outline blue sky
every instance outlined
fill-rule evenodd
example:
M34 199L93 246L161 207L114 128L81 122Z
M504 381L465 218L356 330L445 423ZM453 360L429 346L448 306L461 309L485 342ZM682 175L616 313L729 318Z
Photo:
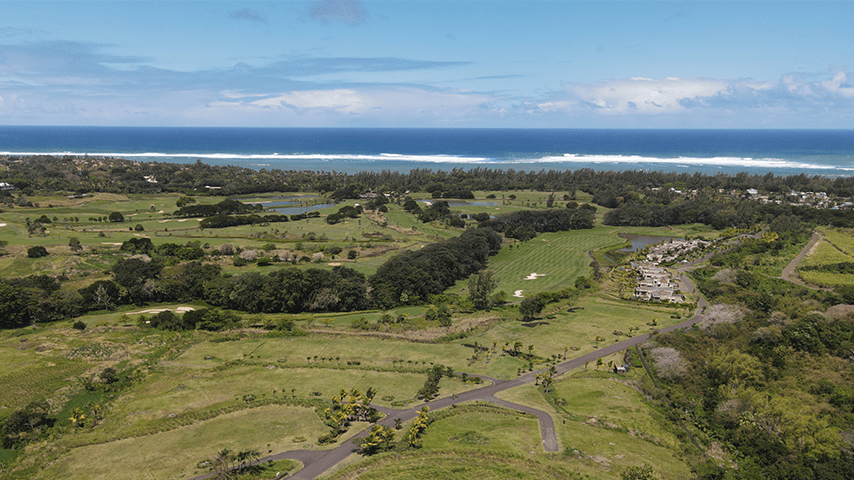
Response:
M216 1L0 2L0 124L15 125L354 127L669 128L854 128L854 2L563 1L412 1L302 0L264 3Z

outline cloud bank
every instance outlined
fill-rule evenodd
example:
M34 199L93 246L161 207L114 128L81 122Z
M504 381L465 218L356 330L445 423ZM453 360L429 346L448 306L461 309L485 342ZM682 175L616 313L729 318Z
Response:
M108 53L113 46L81 42L49 41L17 44L0 44L0 114L18 124L172 125L295 126L309 124L321 126L369 125L374 126L570 127L854 128L854 79L846 67L832 67L820 73L788 73L775 80L664 77L660 78L629 77L584 83L568 82L553 91L535 91L524 97L499 90L487 91L469 88L480 80L468 76L467 68L475 64L464 61L449 62L397 57L322 57L300 56L254 65L240 63L228 68L182 71L153 67L149 58ZM417 81L422 71L439 80L432 83ZM487 78L497 83L519 75L496 75ZM419 71L419 75L396 75L400 73ZM417 79L408 82L389 78Z

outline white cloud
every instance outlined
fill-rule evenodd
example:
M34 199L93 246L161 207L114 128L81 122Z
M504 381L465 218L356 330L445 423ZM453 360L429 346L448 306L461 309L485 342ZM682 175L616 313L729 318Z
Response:
M830 94L840 96L844 98L854 98L854 86L848 78L848 74L847 70L841 70L836 72L832 78L821 82L821 86Z
M360 94L350 89L336 89L332 90L321 90L297 91L251 102L252 105L259 107L288 107L300 109L330 109L345 112L361 112L369 102Z
M686 110L681 102L687 99L691 100L702 97L709 97L726 91L729 84L725 80L703 79L682 79L671 77L661 80L656 80L639 77L635 77L627 80L613 80L588 84L565 84L565 91L578 102L594 106L606 113L621 114L631 113L652 114L676 113Z
M287 92L248 102L221 101L209 103L213 106L238 106L248 108L278 108L308 111L333 111L352 114L366 114L373 111L382 110L385 114L394 113L403 113L428 112L450 114L456 109L478 107L494 101L493 97L487 95L454 90L436 90L413 87L390 86L383 88L373 87L356 90L352 89L311 90ZM223 95L231 100L240 99L233 95Z

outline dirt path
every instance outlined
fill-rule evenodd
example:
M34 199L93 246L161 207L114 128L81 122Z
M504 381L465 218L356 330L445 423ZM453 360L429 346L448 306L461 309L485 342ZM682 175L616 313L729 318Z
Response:
M819 290L822 288L807 284L796 275L795 271L799 264L803 259L822 239L821 234L814 232L811 239L798 255L783 269L781 276L782 279L814 290Z

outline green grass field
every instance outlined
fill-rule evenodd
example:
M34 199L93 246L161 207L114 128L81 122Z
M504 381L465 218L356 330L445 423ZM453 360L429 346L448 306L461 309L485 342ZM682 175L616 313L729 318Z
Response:
M680 456L679 441L671 430L661 426L665 423L661 413L653 410L632 384L633 374L628 377L583 370L554 382L555 394L563 403L558 410L547 402L541 390L530 385L503 392L500 398L551 412L561 446L559 454L543 452L538 422L535 417L490 405L464 405L448 411L433 413L438 419L429 426L422 437L423 447L416 451L387 453L355 463L328 477L332 479L439 478L471 479L490 478L583 478L617 480L628 467L650 465L658 478L690 478L690 472Z
M849 262L854 262L854 257L845 252L854 252L854 240L849 229L826 228L821 230L825 238L815 248L814 252L806 257L799 267L818 267ZM798 268L798 275L805 281L818 285L830 287L854 285L854 275L820 271Z
M188 478L206 473L206 469L196 468L199 462L211 457L221 449L228 448L234 451L255 448L264 455L293 449L312 448L311 442L293 441L300 438L315 439L329 430L311 409L279 406L264 406L228 414L190 426L151 435L146 435L95 445L73 448L44 470L40 478L58 478L96 480L114 480L148 478Z
M680 321L671 315L685 311L619 300L609 280L571 305L565 301L549 305L534 322L522 323L516 305L508 304L486 312L454 312L453 327L443 329L423 319L427 306L405 306L393 310L322 314L241 314L245 329L228 332L158 332L136 324L147 309L207 306L202 302L120 307L116 310L91 312L79 318L88 326L85 331L72 330L70 321L0 333L0 417L33 400L46 398L65 418L72 407L89 408L92 402L107 402L104 417L96 427L75 429L64 417L58 436L15 461L27 478L138 478L141 471L155 478L186 478L206 472L195 465L221 448L256 448L264 454L299 448L314 448L317 437L329 431L311 409L292 405L328 400L341 389L379 390L374 403L388 407L419 406L416 396L432 364L444 364L459 372L478 373L509 380L528 367L528 360L501 353L504 343L534 345L534 369L554 355L576 357L625 337L612 334L635 326L643 333L654 318L661 327ZM70 274L69 289L109 277L108 268L125 255L118 250L122 241L142 235L156 244L196 241L213 249L227 242L248 250L274 243L271 253L309 255L333 244L345 251L318 263L301 263L297 268L330 268L339 263L371 276L388 257L460 234L462 230L422 222L392 203L387 214L373 219L368 214L331 226L322 218L277 224L200 230L196 220L171 218L178 195L99 195L86 199L35 198L38 208L14 208L0 214L0 240L10 241L0 259L0 272L9 277L33 274ZM669 458L675 445L656 413L649 410L631 387L594 374L589 378L575 376L556 385L580 416L603 418L607 426L574 420L559 428L560 445L583 451L585 455L542 453L536 419L514 413L474 410L436 422L424 436L424 448L414 453L383 454L339 478L565 478L588 475L592 478L619 478L620 468L654 461L662 478L685 478L685 466ZM706 227L693 225L670 229L628 229L600 226L590 230L545 234L526 242L509 242L489 261L511 303L530 295L572 287L578 276L591 276L589 252L621 244L620 232L681 236L712 235ZM453 212L497 214L527 208L544 208L548 192L512 192L475 192L478 201L491 201L499 204L452 207ZM96 375L106 367L140 367L140 379L115 396L83 391L80 378ZM308 336L274 337L250 326L286 317L295 318L297 327L311 331ZM554 410L533 386L503 393L508 400ZM376 331L353 330L350 323L361 318L375 323L385 314L405 316L404 323L380 326ZM234 267L231 258L216 259L225 273L268 272L288 265ZM26 218L55 217L45 237L27 236ZM478 386L445 377L440 383L440 396L449 396ZM39 259L26 258L26 247L44 244L52 255ZM128 221L118 225L89 219L120 211ZM82 254L73 256L67 242L74 236L85 246ZM466 296L467 280L461 280L446 293ZM472 359L473 344L497 350ZM360 252L355 262L344 259L349 248ZM222 197L197 197L198 203L217 203ZM558 208L564 208L563 192L557 192ZM589 195L578 193L579 202L590 201ZM436 341L449 334L459 335L453 340ZM598 395L615 389L615 398ZM343 204L320 211L325 216ZM388 236L381 241L364 233ZM127 230L138 223L142 232ZM265 195L249 201L271 200Z

